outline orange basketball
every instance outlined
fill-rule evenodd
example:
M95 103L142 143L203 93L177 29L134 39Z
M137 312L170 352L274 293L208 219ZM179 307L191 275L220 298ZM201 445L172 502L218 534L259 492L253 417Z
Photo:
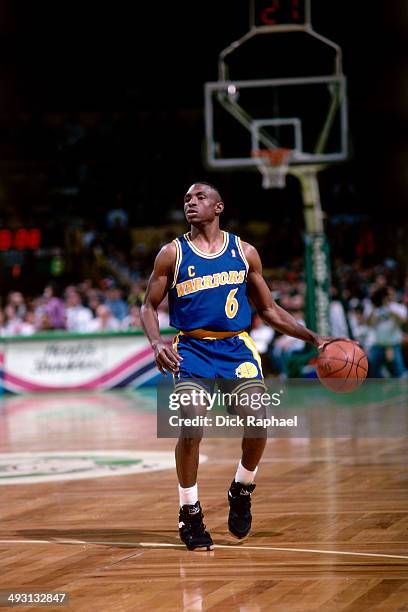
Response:
M323 385L330 390L341 393L349 392L359 387L366 378L368 370L368 361L367 356L362 348L356 343L350 340L339 340L331 342L325 346L318 356L316 369L318 377Z

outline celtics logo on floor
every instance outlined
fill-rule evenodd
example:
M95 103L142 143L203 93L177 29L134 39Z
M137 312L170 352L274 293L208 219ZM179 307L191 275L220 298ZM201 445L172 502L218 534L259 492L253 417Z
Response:
M51 452L0 453L0 485L9 485L81 479L136 474L174 468L174 453L166 451L83 451ZM206 456L200 456L200 461L206 461Z

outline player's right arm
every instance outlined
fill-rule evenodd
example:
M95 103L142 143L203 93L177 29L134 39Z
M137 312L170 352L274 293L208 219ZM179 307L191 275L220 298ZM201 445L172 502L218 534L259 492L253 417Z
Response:
M174 272L176 257L176 248L174 243L169 243L161 249L156 258L153 271L150 277L143 304L141 310L141 320L144 331L154 351L157 366L161 373L166 375L166 370L172 373L177 372L181 358L172 347L165 344L160 336L160 331L157 310L160 304L168 292L171 285Z

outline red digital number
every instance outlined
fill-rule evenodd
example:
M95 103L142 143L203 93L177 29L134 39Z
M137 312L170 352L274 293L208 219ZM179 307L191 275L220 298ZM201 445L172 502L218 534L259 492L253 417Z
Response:
M36 250L40 247L41 241L41 231L36 228L29 229L21 228L14 233L7 229L0 229L0 251L8 251L13 248L20 251L23 250Z
M14 236L14 248L18 250L25 250L27 247L27 231L24 229L20 229L18 230L17 230Z
M291 13L293 20L298 20L300 19L299 4L299 0L292 0L291 7Z
M5 229L1 229L0 232L0 250L3 251L7 251L11 248L12 242L12 235L10 231L10 230Z
M264 9L263 9L260 15L261 21L266 25L276 25L277 19L273 17L279 9L280 5L280 0L272 0L271 4L272 5Z
M34 250L38 249L40 247L41 241L41 234L40 230L36 228L33 228L27 231L27 248Z

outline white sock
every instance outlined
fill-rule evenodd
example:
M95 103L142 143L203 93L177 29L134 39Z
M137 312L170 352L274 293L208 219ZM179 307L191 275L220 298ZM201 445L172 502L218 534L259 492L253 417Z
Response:
M247 485L252 484L255 478L258 469L258 465L254 471L247 470L240 461L237 470L235 477L235 481Z
M180 507L187 504L190 505L194 505L198 500L198 485L196 484L191 487L185 488L178 486L179 492Z

